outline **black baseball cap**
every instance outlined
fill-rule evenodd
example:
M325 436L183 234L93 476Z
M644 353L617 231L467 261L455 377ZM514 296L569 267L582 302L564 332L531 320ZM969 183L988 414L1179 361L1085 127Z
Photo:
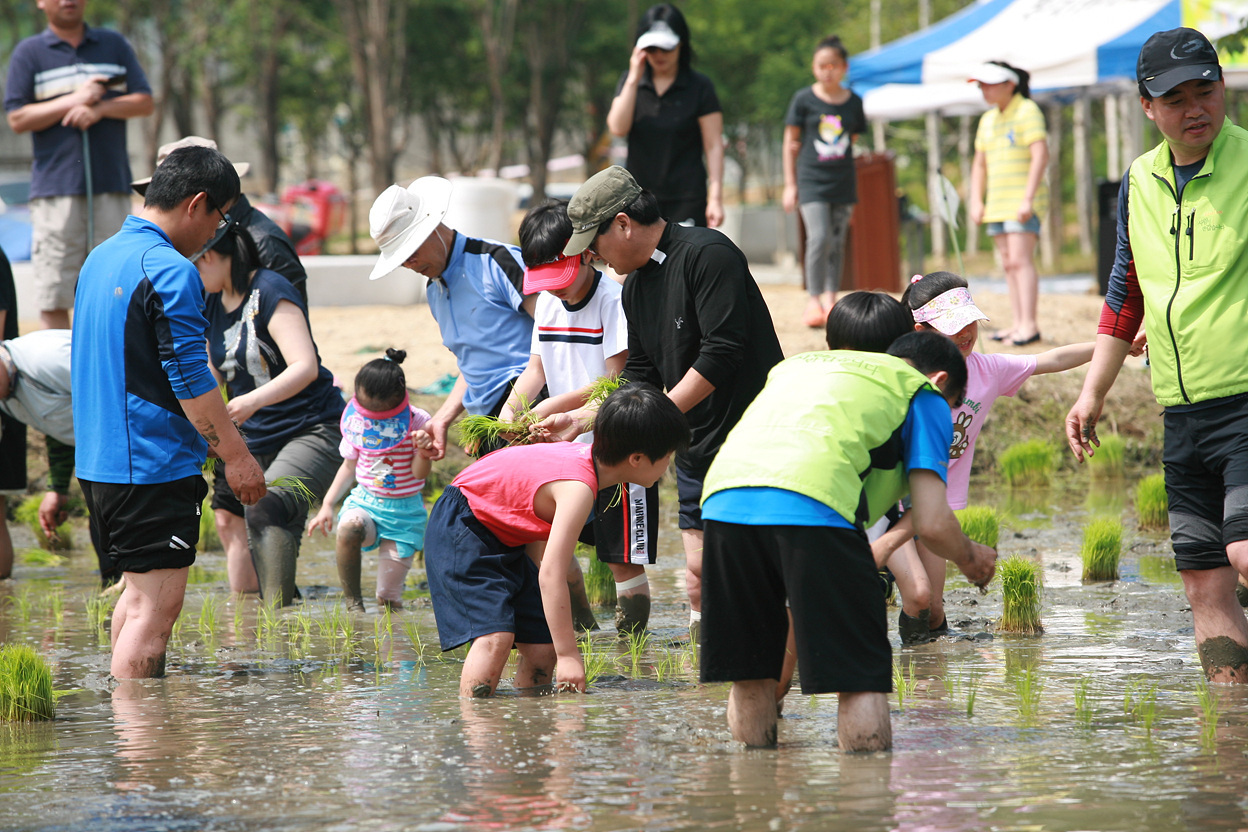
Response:
M1217 52L1205 35L1194 29L1182 27L1153 34L1142 47L1137 63L1137 80L1142 89L1152 97L1162 96L1184 82L1195 79L1215 81L1221 79L1222 75Z

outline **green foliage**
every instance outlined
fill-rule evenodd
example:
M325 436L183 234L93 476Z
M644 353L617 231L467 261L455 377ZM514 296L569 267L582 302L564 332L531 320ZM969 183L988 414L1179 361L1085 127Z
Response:
M964 532L971 540L995 549L998 543L1000 530L1001 516L996 509L985 506L969 506L965 509L954 511Z
M0 721L17 722L50 720L54 718L56 698L52 686L51 669L45 660L31 647L21 644L8 644L0 648Z
M1095 450L1094 454L1087 459L1088 468L1094 477L1107 478L1121 478L1124 473L1126 442L1119 433L1109 433L1100 437L1100 445Z
M72 528L68 522L60 524L55 531L55 537L51 538L44 533L39 521L39 510L42 500L42 495L29 495L13 510L14 520L28 527L35 536L41 548L51 550L67 550L72 548L73 544Z
M1140 527L1152 529L1168 529L1168 505L1163 474L1153 474L1142 479L1137 486L1135 496L1135 504Z
M1011 486L1041 486L1051 483L1055 462L1055 450L1051 444L1042 440L1028 440L1008 447L1001 455L998 461L998 467L1002 475Z
M200 535L198 550L203 551L214 551L222 548L215 521L215 512L211 505L211 495L205 497L201 510Z
M1025 557L1014 555L998 561L996 573L1000 581L1003 595L1003 612L998 627L1003 631L1024 634L1035 634L1041 632L1040 600L1042 584L1039 564Z
M588 554L588 559L584 574L586 594L591 605L598 606L613 606L617 601L614 577L608 565L599 560L591 548Z
M1085 525L1081 550L1081 557L1083 561L1083 580L1090 581L1117 580L1119 576L1119 562L1122 546L1122 524L1117 518L1099 518Z

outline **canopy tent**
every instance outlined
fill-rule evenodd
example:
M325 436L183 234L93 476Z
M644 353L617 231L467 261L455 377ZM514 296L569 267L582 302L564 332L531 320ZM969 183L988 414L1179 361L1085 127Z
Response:
M1184 25L1200 29L1213 40L1239 29L1248 13L1248 0L982 0L919 32L850 59L849 82L863 100L868 118L888 120L911 118L933 111L954 115L980 112L985 108L976 86L966 83L969 69L988 60L1004 60L1030 71L1033 93L1102 89L1134 90L1136 58L1143 43L1152 33Z

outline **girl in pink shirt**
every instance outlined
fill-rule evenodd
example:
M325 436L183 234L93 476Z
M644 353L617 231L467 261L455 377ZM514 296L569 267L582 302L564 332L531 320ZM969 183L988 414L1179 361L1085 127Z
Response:
M1095 343L1090 342L1059 347L1036 355L986 354L974 351L978 340L978 321L989 319L972 301L966 279L953 273L942 271L915 277L901 300L914 316L916 330L932 329L952 338L967 362L968 383L962 406L953 410L954 429L947 480L947 496L951 509L966 508L975 443L996 398L1014 395L1031 375L1059 372L1088 363ZM899 629L903 643L921 643L948 632L943 605L945 561L927 550L920 544L906 543L917 546L923 572L912 570L905 559L889 560L902 598L909 598L922 609L917 618L900 612Z
M402 590L416 551L423 548L427 517L422 494L431 461L419 454L413 437L432 417L425 411L410 405L403 371L400 365L407 355L404 350L388 349L385 358L368 362L355 377L355 394L341 417L342 440L339 450L344 460L318 512L307 524L309 537L317 527L327 536L334 526L333 506L346 495L338 520L336 549L338 573L349 610L364 611L361 584L362 551L379 550L376 596L379 605L401 609Z

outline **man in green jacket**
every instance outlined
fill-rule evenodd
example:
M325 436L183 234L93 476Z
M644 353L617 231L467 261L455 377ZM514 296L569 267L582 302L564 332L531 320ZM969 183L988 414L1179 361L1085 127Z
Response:
M973 583L985 587L994 573L995 551L967 539L947 502L945 487L952 428L950 405L961 400L966 384L966 366L954 342L934 332L912 332L897 339L886 354L846 351L805 353L779 363L722 446L705 479L701 679L705 682L732 682L727 715L734 738L752 746L772 746L777 742L777 682L781 678L791 610L803 694L838 693L838 738L842 751L886 750L892 746L887 696L893 683L884 594L864 528L909 491L913 529L931 550L955 563Z
M1235 597L1237 574L1248 575L1248 380L1248 339L1244 332L1248 271L1248 199L1248 132L1226 119L1224 80L1216 51L1200 31L1180 28L1154 34L1142 48L1136 68L1143 111L1163 135L1163 142L1134 161L1120 189L1117 251L1099 327L1093 359L1080 396L1067 416L1065 428L1071 449L1080 461L1099 444L1095 430L1107 394L1143 322L1147 327L1153 390L1164 410L1164 464L1173 550L1193 614L1196 646L1209 681L1248 683L1248 622Z

